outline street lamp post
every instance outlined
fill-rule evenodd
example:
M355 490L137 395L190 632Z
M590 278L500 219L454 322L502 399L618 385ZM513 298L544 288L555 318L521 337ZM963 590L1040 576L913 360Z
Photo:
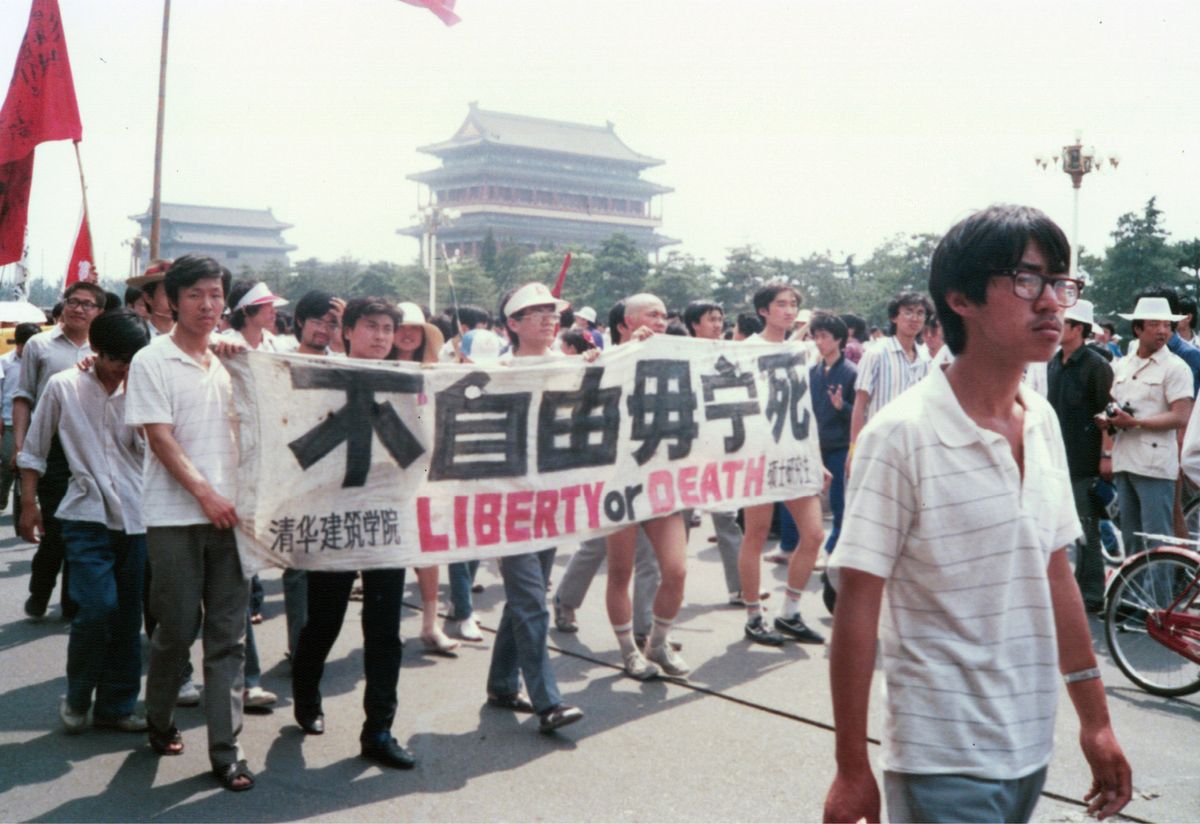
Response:
M1061 162L1063 171L1071 178L1073 189L1073 220L1072 225L1070 274L1077 277L1079 257L1079 195L1083 178L1089 173L1100 170L1106 162L1115 170L1119 164L1119 159L1114 155L1106 159L1097 155L1093 146L1085 147L1081 141L1081 135L1077 131L1075 143L1063 146L1060 153L1035 158L1035 164L1044 170Z
M456 209L443 209L435 201L421 209L418 219L423 229L422 243L429 275L429 293L428 304L431 315L436 313L436 302L437 236L439 229L450 226L460 215Z

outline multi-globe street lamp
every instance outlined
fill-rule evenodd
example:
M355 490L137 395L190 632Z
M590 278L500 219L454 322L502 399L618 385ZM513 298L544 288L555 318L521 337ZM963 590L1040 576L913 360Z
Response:
M1106 163L1114 170L1119 166L1119 158L1113 154L1106 158L1098 156L1093 146L1084 146L1077 131L1075 143L1063 146L1061 152L1035 157L1035 163L1044 170L1061 162L1062 171L1071 178L1073 189L1073 215L1071 245L1072 249L1072 259L1070 263L1071 276L1077 276L1079 256L1079 195L1083 178L1089 173L1100 170Z

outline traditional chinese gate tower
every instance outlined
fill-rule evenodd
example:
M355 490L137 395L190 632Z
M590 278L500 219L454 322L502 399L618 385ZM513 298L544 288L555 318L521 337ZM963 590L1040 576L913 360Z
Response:
M499 244L515 243L535 248L544 244L598 246L613 233L622 232L649 253L679 241L654 232L662 224L654 209L654 198L674 190L640 178L641 171L664 162L631 150L615 133L613 124L593 126L483 110L471 102L466 120L449 140L421 147L420 151L441 158L443 167L408 176L429 188L430 201L442 209L455 209L460 216L437 229L437 239L450 255L477 257L489 229ZM420 238L426 230L422 225L399 229L399 233Z

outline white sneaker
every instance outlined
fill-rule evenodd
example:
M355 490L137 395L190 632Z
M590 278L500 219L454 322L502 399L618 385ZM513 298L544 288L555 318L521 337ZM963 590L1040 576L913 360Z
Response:
M446 619L444 626L444 630L447 635L471 642L482 642L484 638L474 617L471 616L462 620Z
M60 718L64 726L65 731L69 734L75 735L81 733L86 729L88 721L88 716L87 712L79 713L73 710L70 706L66 696L62 696L60 701L59 712Z
M669 643L663 645L646 649L646 658L661 669L663 675L668 677L685 679L690 673L690 668L678 653L676 653Z
M176 706L183 707L191 707L198 706L201 698L199 689L192 679L188 678L179 691L176 701Z
M277 700L276 694L265 689L260 686L254 686L244 691L243 698L243 706L247 708L267 707L275 704Z
M637 680L644 681L654 678L659 674L658 668L647 661L640 651L635 649L624 656L624 669L629 676Z

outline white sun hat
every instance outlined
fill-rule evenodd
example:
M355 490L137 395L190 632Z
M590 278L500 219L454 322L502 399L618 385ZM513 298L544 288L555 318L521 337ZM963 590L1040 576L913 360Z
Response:
M1118 313L1121 318L1132 321L1161 321L1178 322L1185 319L1186 315L1178 315L1170 313L1170 306L1168 300L1162 297L1144 297L1139 299L1132 314Z
M1089 325L1094 325L1094 304L1090 301L1083 299L1079 299L1076 304L1066 309L1063 319Z

